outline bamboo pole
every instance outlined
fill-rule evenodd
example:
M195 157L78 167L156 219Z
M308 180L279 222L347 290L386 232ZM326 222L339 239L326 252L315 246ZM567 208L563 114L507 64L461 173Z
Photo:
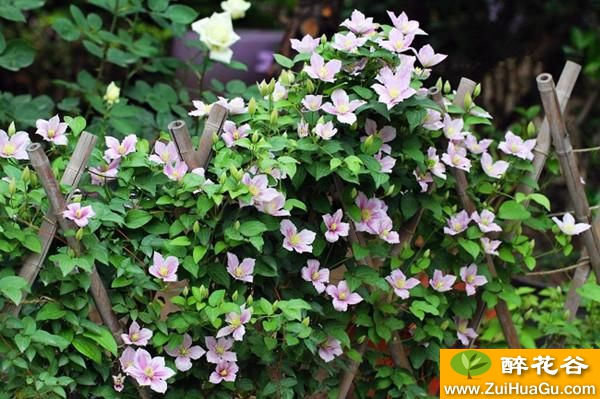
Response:
M504 335L508 345L511 348L520 348L520 345L517 332L507 305L503 300L498 299L495 309ZM475 204L468 195L468 183L465 171L452 167L451 171L457 182L457 193L464 209L470 214L476 210ZM452 103L457 107L464 108L464 100L467 93L471 94L477 84L469 79L461 78L457 92ZM497 278L498 276L493 258L489 254L485 254L485 259L488 270L492 277Z
M213 104L207 118L199 144L199 147L196 155L200 166L206 169L210 159L213 143L213 135L219 135L224 123L228 116L228 109L219 104Z
M28 146L27 150L32 167L34 168L48 197L52 211L60 227L63 231L67 231L73 228L72 224L63 217L62 213L66 206L65 200L60 190L59 185L54 176L48 159L39 143L33 143ZM110 330L115 339L118 343L122 343L121 335L122 329L115 314L113 312L109 297L106 289L94 265L93 264L91 274L91 293L99 313L104 323ZM82 249L81 243L74 236L67 236L66 239L70 248L75 252L76 256L80 256Z
M572 151L570 140L560 108L552 76L547 73L542 73L536 78L542 102L549 124L549 128L554 148L559 160L568 191L573 203L575 211L575 218L580 222L591 223L591 214L588 201L578 168L576 156ZM599 231L593 223L591 228L583 233L583 240L589 254L591 266L599 280L600 278L600 240Z
M40 253L33 253L28 256L20 270L19 276L25 279L28 283L28 288L33 285L45 260L57 230L57 221L51 207L46 213L38 233L38 237L41 243L41 249ZM97 140L96 136L87 132L83 132L80 137L74 150L73 155L66 167L65 171L61 179L60 184L69 186L73 189L77 187L84 171L85 171L90 157ZM19 313L22 305L11 305L6 307L6 312L11 314L16 317Z
M176 120L169 123L168 127L177 149L181 157L190 169L198 168L202 166L195 150L194 149L186 123L182 120Z

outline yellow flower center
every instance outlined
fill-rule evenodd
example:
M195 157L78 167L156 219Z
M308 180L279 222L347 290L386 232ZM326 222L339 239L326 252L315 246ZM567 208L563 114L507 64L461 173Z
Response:
M326 67L324 66L322 66L319 70L319 76L322 78L326 78L328 74L328 71Z
M236 328L241 326L241 321L239 317L236 317L232 319L230 323L232 327Z
M320 273L317 271L316 271L312 273L311 278L313 280L318 280L320 276Z
M403 280L396 280L395 285L395 287L400 289L404 288L405 284L405 281Z
M217 347L216 345L215 351L220 355L224 354L225 350L226 349L222 346L218 345Z
M301 240L297 233L291 236L289 240L292 245L296 245L300 244Z
M168 276L169 272L168 268L164 266L161 266L159 269L159 274L164 277Z
M447 127L447 134L450 136L454 135L456 131L457 130L453 127L449 127L448 129Z
M186 348L181 347L179 350L179 352L180 356L184 357L188 356L189 350Z
M219 374L223 377L227 376L228 374L228 370L226 369L222 369L224 370L221 370Z
M240 137L239 131L237 130L235 130L233 134L233 136L234 140L238 140Z
M461 161L461 157L459 155L455 155L452 157L452 161L454 165L456 165L460 163Z
M173 171L173 173L172 174L175 179L179 179L180 175L181 174L177 171Z
M122 144L120 144L117 149L118 153L122 155L126 152L126 149L124 145Z
M260 190L259 189L257 186L253 185L249 185L248 188L249 193L253 196L254 196L258 195Z
M240 277L243 276L244 273L242 268L239 266L237 266L234 271L236 277Z
M78 218L81 218L82 214L82 213L81 209L79 209L75 212L76 218L80 219Z
M47 134L48 138L54 138L56 133L54 129L48 129Z
M7 143L4 148L4 153L7 155L13 155L16 151L16 147L15 145L11 143Z
M458 231L462 229L462 224L458 222L455 222L453 225L453 229L456 231Z
M475 278L476 277L472 275L468 275L470 276L467 276L467 283L469 283L469 284L473 282Z
M435 286L436 289L439 289L443 287L443 283L440 281L436 283Z
M371 219L372 215L371 211L368 209L364 209L362 210L361 211L361 217L363 221L367 221Z
M131 335L131 341L133 342L137 342L139 339L140 338L139 333L136 332Z
M402 49L404 46L404 42L401 40L399 40L395 42L395 47L398 49Z
M154 374L154 370L150 367L146 367L144 370L144 373L147 377L152 378Z
M337 225L336 223L332 223L330 227L330 230L335 231L337 229Z
M343 291L339 293L338 296L340 300L345 300L347 296L347 293L344 291Z
M169 162L170 158L170 156L169 152L165 151L161 154L161 160L166 163Z
M349 112L349 108L348 104L339 104L337 108L338 112L343 114Z
M517 152L519 151L519 147L518 144L514 143L510 146L511 151L513 152Z
M394 98L399 96L400 95L400 91L398 89L394 88L390 88L389 91L390 97Z

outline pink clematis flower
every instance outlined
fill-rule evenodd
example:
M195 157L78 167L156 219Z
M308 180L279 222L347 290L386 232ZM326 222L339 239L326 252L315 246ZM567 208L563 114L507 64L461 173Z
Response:
M217 103L227 109L230 115L236 115L245 114L248 110L242 97L236 97L230 100L220 96L219 95Z
M483 249L486 254L498 256L500 254L497 250L502 241L498 240L491 240L490 238L486 237L482 237L480 240L482 244Z
M233 312L227 313L225 320L228 324L228 325L220 329L217 333L217 338L225 337L226 336L231 335L235 341L241 341L246 331L244 325L249 322L252 314L252 308L246 309L244 304L240 309L240 313Z
M493 140L489 139L483 139L479 142L476 137L470 133L467 133L466 137L464 141L464 144L469 151L473 154L482 154L486 152Z
M340 33L336 33L334 36L332 47L338 50L349 53L356 53L359 47L364 45L368 39L365 37L357 37L353 32L349 32L345 34Z
M348 236L349 228L349 224L342 222L343 214L342 209L338 209L333 215L327 214L323 215L323 221L328 231L324 234L327 241L332 243L338 241L339 237L344 237Z
M430 284L433 289L439 292L445 292L451 290L453 285L456 280L456 276L449 274L443 275L442 271L438 270L435 270L432 279L430 279Z
M415 20L409 20L407 14L403 12L397 16L391 11L387 11L388 15L390 18L395 28L399 30L404 34L423 35L428 34L419 28L419 22Z
M399 234L393 230L392 232L393 226L392 220L387 216L376 219L373 224L373 229L375 233L383 240L391 244L399 243Z
M473 328L468 328L468 320L460 320L460 318L457 322L457 337L464 346L469 346L470 341L478 337L478 335Z
M277 193L277 195L268 201L260 201L255 204L256 209L264 213L274 216L290 216L290 212L284 209L285 202L285 198L282 193Z
M380 152L374 155L375 160L377 160L380 165L380 172L388 174L391 173L396 163L396 159L390 156L384 155L384 151L380 151Z
M113 381L113 387L116 392L121 392L124 388L125 376L119 373L118 375L112 375Z
M134 361L135 354L135 350L131 347L127 346L121 354L120 359L119 357L119 362L121 366L121 370L126 373L126 370L133 365ZM122 334L123 339L126 336L129 340L131 342L130 338L131 334L127 335L128 334ZM150 334L153 333L149 330ZM138 328L139 330L139 325ZM130 329L131 331L131 326Z
M563 217L562 221L556 217L552 217L552 219L563 233L570 236L577 235L590 229L591 225L587 223L576 223L575 219L570 213L566 213Z
M275 84L273 93L271 94L272 100L276 102L282 100L287 99L288 95L288 91L285 86L283 86L278 80ZM269 97L265 97L266 100Z
M437 154L437 150L433 147L429 147L427 151L427 155L426 164L428 169L436 176L440 178L445 180L447 178L446 173L446 169L445 165L441 162L439 157Z
M441 158L444 163L449 166L469 172L471 167L471 161L467 157L467 152L464 147L455 145L449 141L448 146L446 153L442 154Z
M298 123L297 130L298 137L302 138L308 136L310 132L310 127L308 123L303 119L300 119L302 120Z
M152 358L150 354L144 349L137 349L134 359L134 363L128 370L128 374L134 378L140 386L149 386L154 391L160 393L165 393L167 389L167 379L175 375L175 371L165 366L164 357L156 357Z
M444 126L441 113L435 110L431 109L426 110L427 113L423 122L423 127L428 130L435 131L442 129Z
M320 137L324 140L329 140L334 136L335 136L337 132L337 128L335 128L333 122L329 121L331 122L322 123L320 122L315 126L314 131L315 134Z
M415 94L416 90L410 87L410 83L412 68L406 67L402 67L395 73L388 67L384 67L379 73L376 78L379 83L375 84L371 86L377 93L379 96L378 101L386 105L389 110L399 103Z
M137 137L133 134L126 136L124 140L120 142L115 138L110 136L106 136L105 139L106 146L108 147L104 154L104 158L108 162L111 160L119 159L135 151L137 141Z
M366 18L364 14L358 10L354 10L352 13L350 18L345 20L340 25L347 28L351 31L356 34L365 36L369 36L375 33L375 31L378 27L377 23L373 23L373 17Z
M295 50L301 54L310 54L314 52L320 41L320 38L314 38L307 34L301 40L295 39L290 39L291 48Z
M476 287L485 285L488 282L486 277L482 275L477 275L478 270L477 265L472 264L467 267L462 267L460 270L460 274L461 278L465 284L467 296L471 296L475 294L476 290Z
M428 44L420 48L417 54L417 58L423 67L428 68L432 67L438 64L448 57L446 54L439 54L441 53L436 54L431 46Z
M533 160L534 156L532 151L536 144L536 139L524 140L510 131L507 131L505 135L505 141L499 142L498 148L507 154L515 156L522 159L529 160Z
M88 225L90 219L96 215L91 205L82 207L80 203L72 203L66 206L66 210L62 213L64 218L71 220L79 227L84 227Z
M115 180L118 173L118 167L121 161L117 159L109 163L109 164L98 167L90 167L89 171L91 179L91 183L94 185L103 185L111 181Z
M498 224L494 223L495 215L494 213L486 209L481 212L481 214L476 211L472 213L471 218L473 221L477 223L482 233L495 232L499 232L503 230Z
M145 328L141 328L137 321L133 321L130 326L128 334L122 334L121 337L124 343L128 345L146 346L153 335L153 332L149 329ZM125 366L129 363L133 349L128 348L132 350L128 352L127 349L123 352L121 365L126 368Z
M321 108L323 96L321 95L306 95L302 101L302 104L307 110L315 112L317 111Z
M173 282L177 281L177 273L179 262L177 258L173 256L169 256L165 259L161 254L155 251L153 255L153 265L149 269L149 273L165 282Z
M294 224L288 219L283 219L280 224L280 231L284 238L282 247L289 251L295 251L299 253L307 252L312 253L312 244L317 234L306 229L299 232Z
M468 132L463 131L464 126L464 122L462 118L453 119L447 114L445 114L443 122L444 124L443 130L445 135L449 140L453 140L460 141L464 139Z
M429 172L422 173L417 169L413 170L413 174L415 178L421 189L421 193L427 192L430 183L433 183L433 178Z
M29 159L26 150L27 146L31 143L29 136L26 132L18 132L9 138L8 134L5 131L0 129L0 157L5 158L13 158L19 160L25 160Z
M360 295L356 293L350 292L346 281L344 279L338 283L337 287L332 284L326 287L326 293L332 297L332 301L334 309L338 311L347 311L348 306L351 305L357 304L363 301L363 299Z
M301 269L301 275L302 279L308 282L311 282L318 293L324 292L326 288L324 284L329 282L330 270L326 268L320 269L320 265L319 260L307 260L307 265Z
M388 36L388 40L380 40L379 43L382 47L392 52L401 53L412 49L410 46L414 39L414 34L403 34L400 30L396 28L392 28Z
M351 125L356 122L357 118L354 112L355 110L367 102L360 100L354 100L350 101L349 97L345 91L341 89L337 89L332 93L331 97L333 104L329 102L323 104L321 108L324 111L330 114L336 115L339 122L349 124Z
M379 219L387 217L387 205L382 201L376 198L368 199L364 193L359 192L355 201L361 212L361 221L357 223L355 227L358 232L367 232L371 234L377 234L375 227L375 222Z
M410 297L410 293L409 290L415 287L420 284L419 280L415 278L411 278L407 279L403 272L398 269L394 269L389 276L385 277L385 280L391 285L393 289L395 294L402 299L406 299Z
M63 122L61 123L58 115L56 115L47 121L42 119L37 119L36 124L37 129L36 133L44 138L44 140L54 143L56 145L68 145L68 140L66 135L66 131L68 124Z
M508 162L502 160L494 162L490 154L486 152L481 155L481 165L483 170L489 177L498 179L503 176L510 165Z
M234 254L228 252L227 255L227 270L232 277L238 280L253 283L253 273L255 265L255 259L251 258L245 258L240 264L238 257Z
M247 137L251 129L249 124L245 124L238 127L236 127L235 123L231 121L225 121L223 125L223 132L222 137L227 147L231 147L235 145L235 142L241 138Z
M326 63L325 62L323 57L314 52L310 59L310 64L306 65L304 69L309 76L314 79L318 79L327 82L333 83L335 80L335 76L341 69L342 64L340 60L332 60Z
M324 360L327 364L333 360L337 357L343 354L343 350L342 350L340 341L332 337L328 337L326 341L322 343L319 347L318 353L322 360Z
M242 178L242 183L247 186L249 192L252 196L252 200L250 204L251 205L266 201L270 201L276 197L280 193L276 190L268 187L268 180L267 176L262 174L251 177L249 173L245 173Z
M177 348L173 348L165 347L165 351L171 356L176 358L175 361L176 368L180 371L184 372L190 370L192 366L191 360L197 360L207 352L204 349L197 345L192 346L192 337L188 334L183 335L183 341L181 345Z
M466 210L463 210L458 213L450 217L448 221L448 226L444 228L444 233L453 236L459 234L467 229L467 228L471 220Z
M173 163L169 162L164 165L163 172L170 180L177 181L181 181L185 176L188 170L188 166L183 160L178 160Z
M160 141L156 141L154 148L154 154L150 155L149 160L156 163L161 164L165 164L173 162L180 160L180 157L174 142L169 142L166 144Z
M205 339L205 343L208 350L206 354L206 359L208 363L218 364L224 362L237 362L237 357L236 353L230 350L233 346L234 340L229 338L219 338L218 340L213 337L207 336Z
M197 100L193 100L192 103L195 108L195 109L189 112L188 115L193 116L199 117L201 118L209 114L209 113L212 108L212 104L207 104L202 101Z
M210 374L209 381L213 384L218 384L222 382L222 381L231 382L235 381L239 369L236 363L230 362L222 362L217 365L214 371Z
M379 130L378 129L375 121L367 118L365 122L365 130L368 136L378 137L382 142L381 151L390 155L391 151L391 146L385 143L393 141L396 137L396 129L391 126L385 126ZM361 137L361 141L365 141L366 137Z

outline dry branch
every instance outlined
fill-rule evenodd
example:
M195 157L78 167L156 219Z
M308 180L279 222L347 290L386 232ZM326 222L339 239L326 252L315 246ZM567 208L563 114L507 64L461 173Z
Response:
M228 115L228 110L220 104L213 104L207 118L199 144L199 147L196 156L200 166L206 169L210 159L213 142L213 136L219 134Z
M576 219L580 222L591 223L591 212L577 163L576 157L572 150L570 140L560 108L553 80L551 74L543 73L538 76L537 82L545 113L549 123L549 128L553 144L560 163L562 172L567 184L568 191L574 206ZM583 240L589 254L591 265L596 275L600 280L600 239L598 228L593 223L591 228L583 233Z

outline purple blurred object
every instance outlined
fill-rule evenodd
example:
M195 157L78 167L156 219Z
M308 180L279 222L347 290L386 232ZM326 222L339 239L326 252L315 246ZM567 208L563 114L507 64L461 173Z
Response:
M236 32L241 39L232 46L233 54L233 59L246 64L248 71L235 70L217 62L209 71L204 80L206 88L212 78L225 82L235 79L239 79L250 85L263 79L274 61L272 55L278 50L284 35L284 31L244 30L240 30ZM174 41L172 49L172 55L177 58L185 60L189 59L199 50L186 46L185 40L199 40L197 33L191 31L185 34L183 39L179 38ZM192 73L182 71L179 76L189 88L195 88L199 82ZM194 61L198 64L202 64L202 55Z

